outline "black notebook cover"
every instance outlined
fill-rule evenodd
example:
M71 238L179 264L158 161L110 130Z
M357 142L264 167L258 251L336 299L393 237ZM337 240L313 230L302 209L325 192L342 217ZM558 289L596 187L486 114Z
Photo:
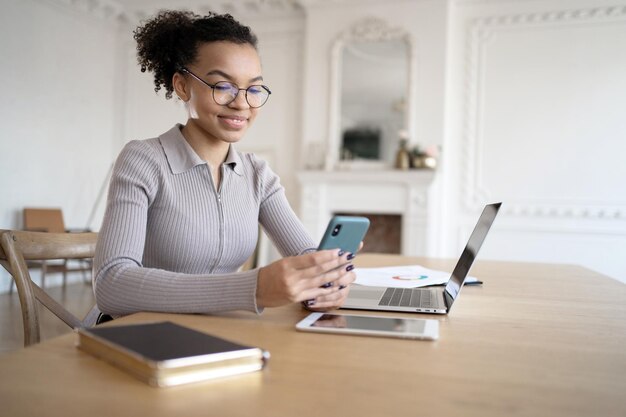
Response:
M154 361L161 361L182 358L251 348L169 322L159 322L157 323L89 328L88 332L140 354L147 359Z

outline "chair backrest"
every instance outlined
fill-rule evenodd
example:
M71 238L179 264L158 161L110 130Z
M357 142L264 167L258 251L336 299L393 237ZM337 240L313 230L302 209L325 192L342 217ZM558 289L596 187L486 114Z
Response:
M24 208L23 213L24 229L30 231L35 231L57 233L62 233L66 232L62 211L60 208Z
M95 306L83 320L77 318L32 281L26 262L30 260L74 259L84 259L93 258L97 239L97 233L50 233L8 230L0 230L0 263L14 278L19 296L22 313L24 332L24 346L40 342L39 317L36 302L37 300L69 326L74 328L94 326L99 312Z

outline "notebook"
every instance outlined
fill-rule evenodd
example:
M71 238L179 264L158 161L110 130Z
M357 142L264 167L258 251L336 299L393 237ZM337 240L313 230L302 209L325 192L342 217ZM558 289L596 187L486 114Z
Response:
M104 360L153 386L164 387L184 384L261 370L269 358L269 353L259 348L242 345L170 322L150 323L77 329L77 348Z
M493 223L502 203L493 203L485 207L445 287L446 288L406 288L363 286L353 285L345 302L341 308L352 309L393 311L438 314L447 314L458 297L472 265Z

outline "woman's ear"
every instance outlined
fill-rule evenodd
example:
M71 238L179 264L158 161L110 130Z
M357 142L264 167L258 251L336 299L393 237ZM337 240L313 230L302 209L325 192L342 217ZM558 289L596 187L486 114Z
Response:
M176 94L182 101L186 102L190 99L190 95L188 91L188 85L187 80L180 72L175 72L172 79L172 83L174 90Z

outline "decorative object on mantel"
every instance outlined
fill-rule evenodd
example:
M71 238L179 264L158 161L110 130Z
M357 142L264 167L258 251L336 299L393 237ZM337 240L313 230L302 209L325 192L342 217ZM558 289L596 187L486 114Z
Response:
M439 154L437 146L433 145L425 149L427 150L422 151L419 146L415 146L411 151L411 169L435 169L437 165L437 158Z
M399 144L399 148L396 153L395 166L396 169L404 170L408 170L411 165L411 155L407 147L407 139L400 139Z

